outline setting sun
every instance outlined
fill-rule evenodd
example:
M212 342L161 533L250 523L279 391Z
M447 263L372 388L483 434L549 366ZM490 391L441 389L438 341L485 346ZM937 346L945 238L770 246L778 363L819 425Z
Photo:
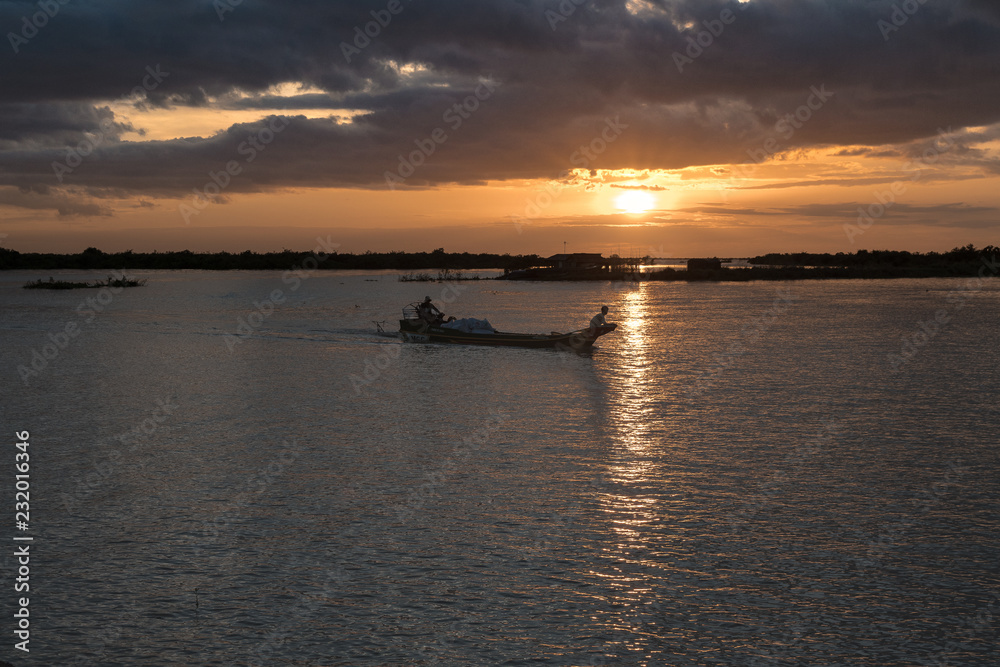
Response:
M441 7L402 11L400 2L305 1L299 13L274 0L198 2L197 21L147 1L122 14L110 0L71 3L57 15L27 8L66 4L25 0L0 3L10 49L3 64L5 101L0 112L0 251L78 253L84 250L232 252L314 248L321 233L344 252L446 251L551 255L572 237L576 252L613 252L620 243L671 250L677 257L746 256L776 252L847 252L872 247L928 251L996 244L1000 204L1000 111L995 64L1000 56L1000 22L991 2L805 2L793 12L777 0L712 3L637 0L599 3L539 1L481 3L458 18ZM192 61L168 45L187 38L205 46ZM944 95L938 70L922 63L938 63L950 73ZM876 69L846 67L845 54ZM890 95L872 81L895 81ZM103 64L98 73L87 66L95 57Z
M616 207L624 212L637 214L646 212L655 206L656 201L654 196L647 192L639 190L630 190L623 193L616 198L615 203Z

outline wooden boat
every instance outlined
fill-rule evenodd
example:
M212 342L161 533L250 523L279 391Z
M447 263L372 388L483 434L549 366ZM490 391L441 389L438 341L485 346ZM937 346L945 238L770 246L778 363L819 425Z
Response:
M403 317L400 321L400 336L404 341L427 343L449 343L496 346L509 346L539 348L559 348L577 350L589 349L598 338L615 330L616 324L605 325L593 330L587 328L567 333L531 334L494 331L490 333L468 332L427 323L420 319L417 309L420 303L414 303L403 308Z

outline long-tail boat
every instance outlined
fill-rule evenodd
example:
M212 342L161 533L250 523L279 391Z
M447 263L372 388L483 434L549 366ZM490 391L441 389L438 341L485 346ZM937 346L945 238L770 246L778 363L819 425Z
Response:
M415 302L403 308L403 317L400 321L400 336L404 341L423 343L448 343L499 346L510 346L540 348L564 348L578 350L590 348L598 338L615 330L616 324L608 324L593 328L587 328L567 333L552 332L547 334L512 333L480 328L467 331L446 326L448 322L437 320L428 321L420 317L420 302Z

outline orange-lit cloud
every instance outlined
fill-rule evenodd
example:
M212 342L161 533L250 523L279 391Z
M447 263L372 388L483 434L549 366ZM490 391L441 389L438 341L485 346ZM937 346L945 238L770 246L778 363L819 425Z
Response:
M416 243L442 233L471 251L499 247L527 252L575 229L581 244L612 246L626 235L691 253L723 242L749 251L847 248L860 242L927 250L951 244L994 242L1000 156L1000 82L994 74L1000 45L1000 17L992 4L971 2L926 3L898 31L879 28L894 3L751 2L595 0L553 20L553 3L500 1L475 5L450 1L408 4L361 46L355 29L371 20L366 4L342 2L239 5L221 19L208 3L67 5L38 35L4 56L5 98L0 104L0 212L9 246L62 249L84 242L146 247L161 235L196 249L228 243L222 229L251 230L239 238L258 249L281 246L282 229L335 229L373 248L384 247L385 237ZM884 207L862 237L851 239L843 227ZM0 6L2 23L17 25L23 4Z

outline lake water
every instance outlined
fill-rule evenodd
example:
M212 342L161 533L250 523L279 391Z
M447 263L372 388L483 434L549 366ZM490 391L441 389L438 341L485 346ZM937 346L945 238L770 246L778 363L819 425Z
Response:
M996 664L1000 618L999 285L955 279L757 283L400 283L391 273L150 272L146 287L112 292L22 290L21 283L50 273L0 273L3 420L7 455L4 506L14 515L15 431L30 431L30 528L19 532L9 516L4 571L9 585L16 575L13 535L30 536L30 654L15 649L13 585L1 597L5 638L0 657L17 665L843 665ZM581 328L606 303L619 328L585 356L555 351L410 344L376 334L375 320L395 332L401 307L429 295L450 315L486 317L500 330L548 333Z

